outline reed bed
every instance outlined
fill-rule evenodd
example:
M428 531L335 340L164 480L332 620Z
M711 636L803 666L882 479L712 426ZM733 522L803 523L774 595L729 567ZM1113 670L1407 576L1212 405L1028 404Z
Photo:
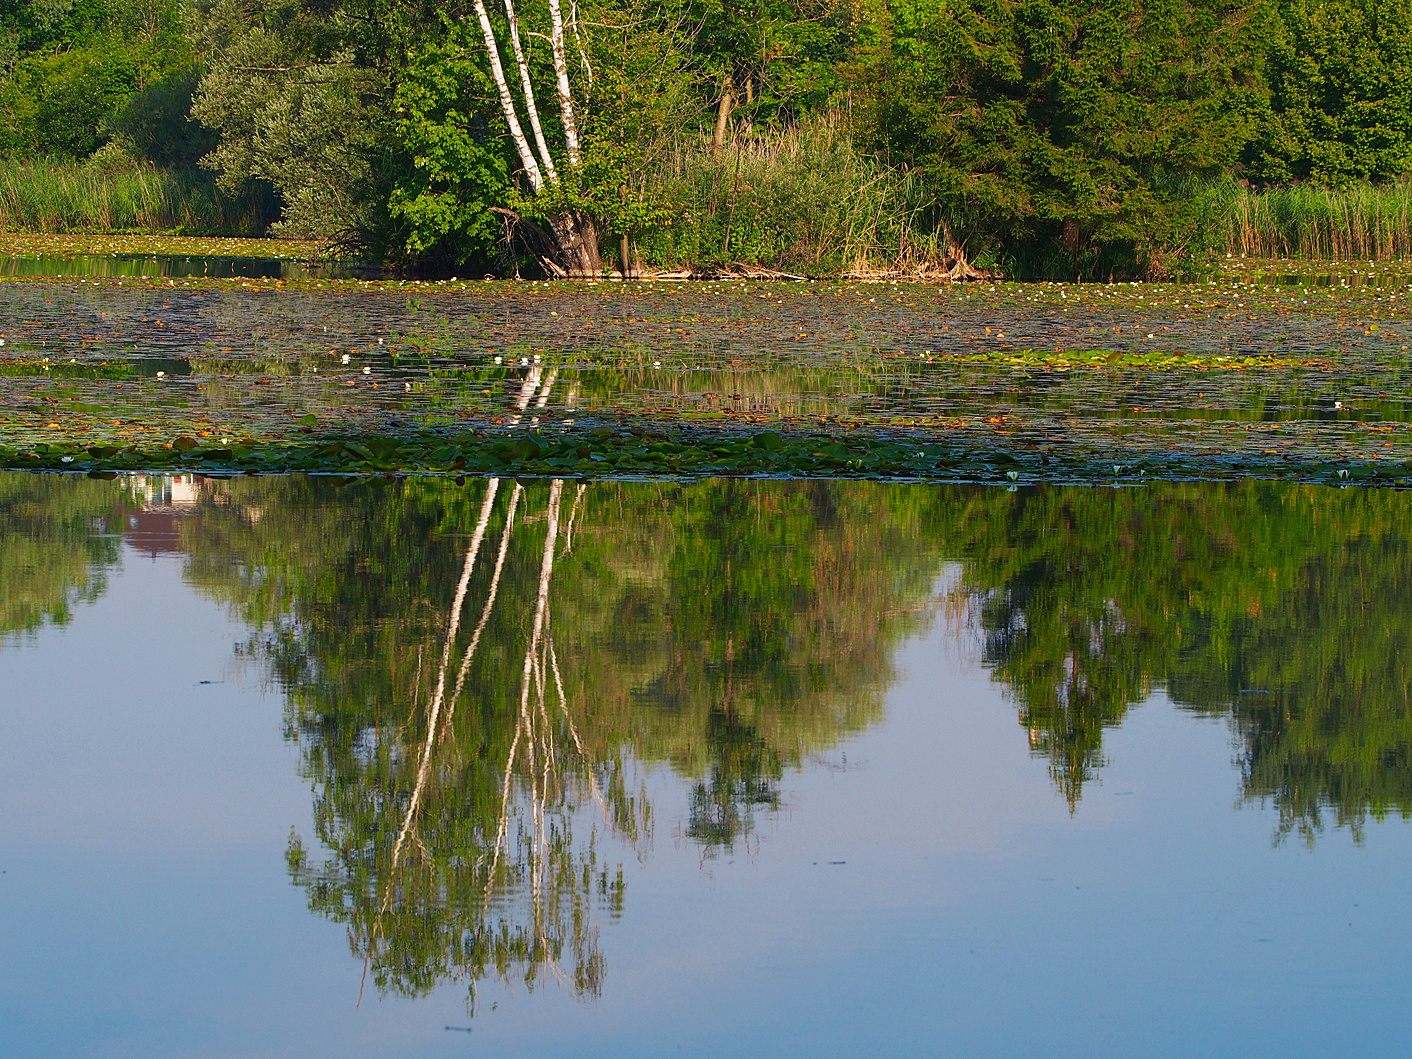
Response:
M922 271L939 258L939 241L924 222L921 189L913 176L881 165L856 151L843 114L825 113L789 128L761 135L741 135L719 148L706 139L681 142L668 152L651 182L657 192L681 205L680 223L641 239L640 252L655 265L670 267L717 268L728 265L753 265L806 275Z
M1412 256L1412 179L1405 178L1385 185L1362 184L1342 191L1297 185L1258 190L1239 186L1229 195L1225 210L1225 250L1230 253L1263 258L1361 259L1375 261L1399 260Z
M163 170L144 163L116 170L99 165L40 159L8 162L0 173L0 231L52 234L144 231L233 235L260 235L268 225L270 208L255 195L229 197L219 192L207 174Z

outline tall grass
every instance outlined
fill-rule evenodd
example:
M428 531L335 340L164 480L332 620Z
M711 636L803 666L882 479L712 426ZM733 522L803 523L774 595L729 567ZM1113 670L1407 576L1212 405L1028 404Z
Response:
M707 268L731 264L755 265L812 275L845 272L923 270L936 256L937 240L922 222L920 187L911 175L880 165L856 151L844 115L825 112L787 129L759 136L743 136L719 148L704 139L679 143L667 156L652 180L655 192L680 205L680 223L641 239L640 250L649 261L659 266Z
M208 174L163 170L141 162L116 168L101 164L38 159L7 162L0 170L0 230L51 234L84 232L113 233L138 230L210 235L263 235L273 215L272 207L258 193L231 197L219 192Z
M1412 256L1412 178L1384 185L1363 184L1346 190L1333 190L1297 185L1258 190L1242 186L1229 195L1225 211L1225 251L1250 257L1391 260Z

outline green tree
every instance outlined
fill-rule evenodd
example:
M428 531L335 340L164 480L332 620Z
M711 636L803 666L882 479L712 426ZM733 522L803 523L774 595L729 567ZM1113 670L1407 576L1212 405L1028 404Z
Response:
M0 150L13 156L47 155L78 159L89 156L105 141L111 120L134 96L192 61L185 33L184 8L177 0L83 0L77 3L42 1L12 4L0 16Z
M869 124L873 144L895 163L920 171L935 197L938 222L979 244L999 245L1015 274L1166 274L1207 250L1201 240L1199 182L1229 169L1250 137L1248 110L1263 97L1264 85L1246 39L1264 32L1261 10L1224 0L972 0L903 0L889 4L888 46L870 72L874 101Z
M1253 179L1269 182L1303 180L1337 189L1364 180L1384 180L1412 171L1412 5L1406 0L1279 0L1268 61L1271 94L1267 112L1261 116L1261 130L1245 153L1246 170Z

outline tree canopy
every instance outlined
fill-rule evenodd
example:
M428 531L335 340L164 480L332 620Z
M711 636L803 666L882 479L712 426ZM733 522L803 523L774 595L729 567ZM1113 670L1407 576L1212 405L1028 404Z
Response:
M834 198L882 188L870 165L888 174L886 208L910 225L1004 255L1016 272L1177 272L1209 251L1211 213L1230 180L1327 186L1400 179L1412 169L1412 16L1404 0L906 0L613 0L432 3L427 0L85 0L81 3L27 0L0 12L0 139L11 156L89 157L108 140L164 166L202 159L229 191L253 181L274 186L283 202L282 232L352 244L393 259L500 267L531 258L590 268L615 239L635 238L659 255L729 254L736 207L758 193L741 151L785 151L784 132L846 126L846 164L818 150L804 164L810 174L861 169ZM718 246L701 242L704 215L724 218ZM856 216L821 223L858 227Z

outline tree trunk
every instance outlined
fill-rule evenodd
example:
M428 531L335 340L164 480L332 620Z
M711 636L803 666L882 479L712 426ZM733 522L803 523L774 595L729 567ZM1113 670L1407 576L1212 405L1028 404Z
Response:
M591 218L577 211L569 211L549 218L547 225L542 226L534 220L528 220L513 211L500 207L490 207L491 211L504 217L510 222L513 230L551 278L601 278L603 270L598 233Z
M572 168L578 168L582 162L565 50L563 19L559 0L549 0L551 23L551 47L562 121L569 164Z
M557 263L570 278L600 278L603 271L597 230L591 218L577 211L570 211L551 218L550 223L557 252Z
M619 253L621 276L624 281L634 278L630 250L630 242L628 234L624 233L619 235Z
M504 4L513 50L520 76L527 114L545 175L550 183L557 183L558 177L542 128L535 99L530 73L521 42L518 20L512 0L504 0Z
M725 142L725 136L733 103L733 81L727 74L720 99L717 119L713 139L714 147L721 148Z
M954 240L948 225L943 224L943 238L946 248L942 261L945 278L955 281L975 281L989 279L989 274L975 268L969 261L963 247Z
M525 172L533 191L537 193L544 187L544 177L521 127L500 59L492 27L483 0L475 0L474 6L489 55L493 80L496 85L505 118Z

